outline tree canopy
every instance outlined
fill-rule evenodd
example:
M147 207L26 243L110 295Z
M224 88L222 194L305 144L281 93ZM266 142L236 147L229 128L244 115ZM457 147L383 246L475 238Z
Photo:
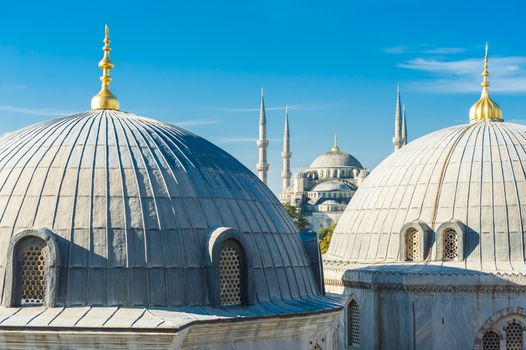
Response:
M333 225L328 225L318 230L318 236L320 243L320 249L322 254L326 253L329 247L330 242L332 238L333 233L336 226L336 224L331 224Z
M301 208L290 204L284 204L285 209L296 225L300 232L303 232L309 230L310 226Z

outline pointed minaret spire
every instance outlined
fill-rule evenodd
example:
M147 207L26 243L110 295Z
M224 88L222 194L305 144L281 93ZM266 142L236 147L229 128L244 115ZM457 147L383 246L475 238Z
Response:
M402 116L401 105L400 90L400 86L398 83L397 88L397 97L395 117L395 130L393 140L394 150L396 151L400 149L403 145L402 130Z
M267 159L267 149L269 141L267 140L266 125L266 116L264 103L264 99L263 88L261 88L260 106L259 119L259 136L257 144L259 151L259 160L257 166L258 176L263 183L267 184L267 177L269 166Z
M403 110L402 127L402 133L403 145L406 145L408 141L407 134L407 130L406 111L406 106L404 102L403 106Z
M288 110L288 106L286 106L285 111L284 137L282 157L283 161L283 169L282 176L283 184L282 188L284 193L290 186L290 182L292 174L290 170L290 161L292 154L290 151L290 135L289 131Z
M110 54L111 48L110 49L109 28L106 24L105 29L104 47L102 49L104 52L103 58L101 60L98 65L102 69L103 73L99 80L102 82L100 91L92 98L91 103L91 109L108 109L119 110L120 105L118 99L113 95L109 89L109 86L112 79L110 76L110 70L114 68L114 66L110 58Z

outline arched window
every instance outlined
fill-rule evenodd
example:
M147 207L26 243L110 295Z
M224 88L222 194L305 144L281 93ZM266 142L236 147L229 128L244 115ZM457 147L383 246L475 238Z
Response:
M352 346L356 346L360 344L360 312L358 304L355 300L351 300L349 304L347 313L348 317L347 324L347 337L348 345Z
M522 338L522 334L523 328L518 322L514 321L505 327L506 337L506 350L522 350L522 345L523 343Z
M31 305L32 306L46 304L47 300L47 280L49 261L49 253L47 245L42 239L36 237L32 237L20 242L16 252L15 279L17 281L16 296L15 303L21 306Z
M449 228L444 231L443 236L443 260L455 260L458 256L458 251L459 241L457 232L453 228Z
M482 339L482 350L500 350L500 338L498 334L495 331L489 330L484 335Z
M220 292L220 305L238 305L243 303L244 295L244 272L245 264L243 251L241 245L236 241L231 239L224 241L221 248L219 266Z
M405 255L407 261L414 261L419 259L420 255L421 246L420 237L418 231L414 228L410 228L406 231L405 238Z

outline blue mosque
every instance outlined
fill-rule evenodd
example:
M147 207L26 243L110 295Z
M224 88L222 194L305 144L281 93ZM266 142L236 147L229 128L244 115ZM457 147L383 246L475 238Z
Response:
M290 143L290 131L287 107L285 113L282 159L282 190L278 197L283 204L289 204L300 208L308 221L311 229L315 230L338 223L353 195L369 173L368 169L363 166L360 161L350 154L341 150L335 134L331 149L315 158L307 169L299 171L292 177L290 162L292 155ZM261 181L267 184L269 165L267 158L267 121L263 93L261 97L259 117L259 137L257 141L259 160L257 167L257 172ZM398 85L396 105L393 144L395 152L407 143L407 135L406 112L405 104L401 104L400 89Z

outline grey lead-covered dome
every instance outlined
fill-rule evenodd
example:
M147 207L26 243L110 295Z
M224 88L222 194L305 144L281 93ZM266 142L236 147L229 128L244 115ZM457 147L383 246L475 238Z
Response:
M57 305L208 305L211 299L207 277L206 256L210 231L217 227L230 227L239 233L247 244L244 248L250 259L255 302L296 298L319 293L307 256L295 227L271 191L236 159L204 139L177 127L127 113L109 110L94 110L69 117L36 124L10 134L0 140L0 271L3 275L7 264L8 246L12 237L25 230L44 228L54 235L58 246Z
M411 222L421 222L436 234L430 235L430 250L423 258L427 263L450 264L476 270L525 272L526 236L526 127L521 125L484 120L479 122L447 128L417 139L385 159L361 184L336 227L326 260L361 264L395 262L399 263L405 260L400 247L401 242L400 235L404 225ZM465 239L457 243L463 248L459 256L460 260L443 261L438 252L439 246L436 232L442 223L459 223L465 232Z
M322 182L314 187L311 191L314 192L329 192L344 191L342 192L354 191L355 187L352 185L343 181L339 180L330 180Z
M339 150L335 151L328 152L317 157L312 163L310 167L311 169L324 168L337 168L346 167L363 168L359 161L355 158L349 154Z

